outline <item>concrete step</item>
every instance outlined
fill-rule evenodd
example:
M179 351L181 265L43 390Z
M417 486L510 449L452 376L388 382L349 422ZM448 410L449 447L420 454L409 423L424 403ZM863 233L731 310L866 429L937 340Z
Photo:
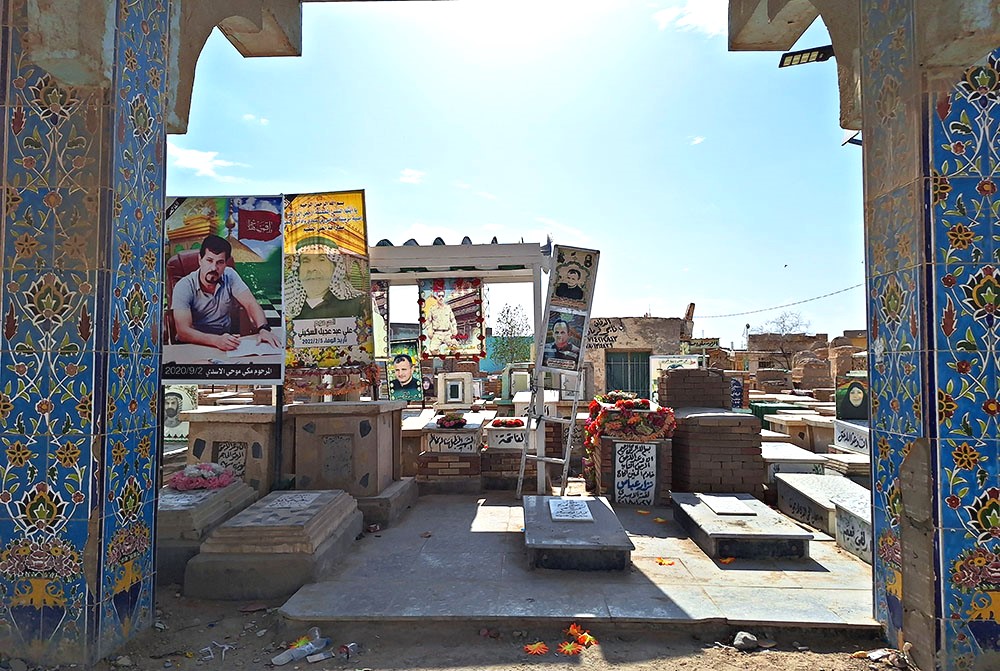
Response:
M771 559L776 558L797 559L809 557L809 542L811 534L748 494L707 494L673 492L672 497L675 518L708 556L715 558Z

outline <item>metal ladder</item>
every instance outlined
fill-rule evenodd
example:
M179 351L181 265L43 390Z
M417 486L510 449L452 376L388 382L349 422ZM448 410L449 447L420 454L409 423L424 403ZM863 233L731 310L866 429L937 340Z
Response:
M576 390L569 419L545 415L545 402L544 371L537 371L532 377L531 396L527 419L527 439L522 450L516 493L517 499L521 499L526 465L529 460L537 462L537 495L546 495L546 469L544 465L549 463L562 465L560 496L565 496L567 486L570 457L573 445L579 401L582 394L583 376L580 372L568 371L560 374L576 378ZM545 426L547 422L568 426L568 434L566 438L562 457L545 457Z

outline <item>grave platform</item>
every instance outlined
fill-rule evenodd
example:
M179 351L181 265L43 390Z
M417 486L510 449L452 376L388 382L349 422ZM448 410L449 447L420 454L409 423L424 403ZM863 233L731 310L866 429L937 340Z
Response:
M183 592L190 597L223 600L243 600L276 598L289 595L306 583L319 578L335 566L361 532L363 517L354 498L342 490L274 491L216 528L202 544L200 553L187 563Z
M809 557L809 542L813 535L748 494L706 494L673 492L673 506L675 518L707 555L713 558L774 559L803 559Z
M834 475L823 475L787 473L775 475L778 497L778 507L784 513L832 536L836 536L836 517L833 499L846 499L851 500L870 497L868 491L850 479Z
M761 442L761 454L767 468L767 483L773 486L775 473L806 473L823 474L826 455L817 454L788 442Z
M157 531L157 584L182 583L187 562L198 554L202 541L216 527L254 502L257 497L256 490L240 479L223 488L178 491L165 486L159 492L157 503L158 512Z
M872 564L873 558L873 534L871 516L872 503L870 495L866 492L863 496L857 491L854 495L834 498L832 502L835 508L836 526L836 544L868 564Z
M635 547L606 498L596 497L524 496L522 500L524 513L524 538L529 557L529 565L539 568L579 570L625 570L631 564L631 553ZM554 503L557 513L551 512Z

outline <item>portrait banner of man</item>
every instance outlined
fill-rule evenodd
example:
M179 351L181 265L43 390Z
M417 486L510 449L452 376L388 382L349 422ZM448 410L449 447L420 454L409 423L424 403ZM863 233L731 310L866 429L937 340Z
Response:
M418 343L414 341L397 341L390 344L390 359L387 365L387 374L389 382L389 396L391 400L409 400L418 401L422 399L424 394L418 355Z
M163 382L266 384L280 383L283 378L284 342L282 288L282 198L275 196L245 196L237 197L198 197L169 199L165 215L165 290L162 376Z
M587 317L585 313L566 310L549 310L546 322L547 326L543 350L541 367L556 371L578 371L582 363L583 336L585 333Z
M287 355L286 364L291 367L332 368L370 364L374 359L372 327L372 302L363 191L286 195L284 205L285 287Z
M421 353L422 358L429 359L434 357L479 359L485 357L485 321L483 311L484 296L482 281L476 278L446 278L448 279L421 280L418 284L419 293L418 297Z
M555 245L553 252L554 265L550 278L549 305L553 307L568 308L585 312L590 312L599 257L599 251Z

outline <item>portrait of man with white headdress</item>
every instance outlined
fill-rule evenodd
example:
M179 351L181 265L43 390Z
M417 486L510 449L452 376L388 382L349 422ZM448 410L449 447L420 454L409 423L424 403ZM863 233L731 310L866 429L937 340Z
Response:
M350 277L351 263L364 263L364 260L356 260L340 250L334 241L324 236L314 235L303 238L296 243L294 254L290 256L286 285L286 317L294 320L321 319L362 316L369 299L367 293L351 284Z

